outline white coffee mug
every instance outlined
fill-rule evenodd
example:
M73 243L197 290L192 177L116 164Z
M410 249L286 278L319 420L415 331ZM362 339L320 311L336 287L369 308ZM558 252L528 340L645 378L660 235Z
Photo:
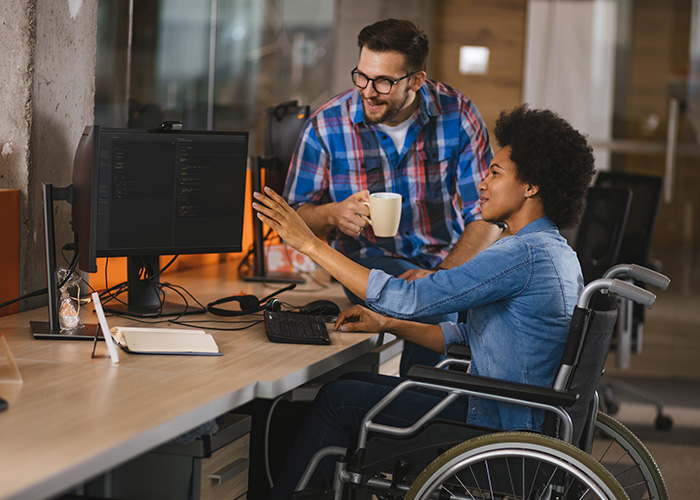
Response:
M371 224L374 232L377 237L393 237L397 234L401 216L402 198L401 194L386 192L371 193L369 202L362 202L370 208L370 217L361 216Z

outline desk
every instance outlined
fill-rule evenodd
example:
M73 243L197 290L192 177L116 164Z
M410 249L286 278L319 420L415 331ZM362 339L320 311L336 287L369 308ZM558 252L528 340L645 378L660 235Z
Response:
M0 414L0 499L42 499L52 496L162 444L199 425L258 397L274 398L368 352L376 346L379 335L331 332L332 346L312 346L269 343L265 337L262 325L236 332L211 332L224 355L217 357L195 356L157 356L120 354L121 362L113 366L103 344L98 345L99 357L91 359L92 342L33 340L29 320L46 320L46 310L39 309L0 318L0 333L4 334L23 378L23 384L0 383L0 395L9 402L9 409ZM238 282L233 263L180 272L165 279L187 288L203 303L241 291L263 296L272 290L260 284ZM286 302L301 305L322 296L335 301L342 307L349 305L338 284L312 292L286 292L280 297ZM85 322L97 322L92 309L84 306L81 316ZM110 318L110 325L127 324L125 319Z

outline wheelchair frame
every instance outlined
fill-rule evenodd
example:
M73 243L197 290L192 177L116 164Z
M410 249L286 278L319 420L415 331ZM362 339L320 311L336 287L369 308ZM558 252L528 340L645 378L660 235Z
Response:
M500 498L494 489L484 493L480 487L469 489L468 496L447 496L432 489L441 483L445 476L477 462L512 457L533 460L555 470L538 498L568 498L572 480L580 484L576 498L590 498L577 495L586 490L594 498L627 499L630 486L623 487L605 466L591 456L596 431L620 449L639 473L646 488L645 498L665 500L668 496L658 467L642 443L630 431L610 417L598 412L598 399L595 395L588 420L587 434L582 449L573 445L573 422L566 409L578 400L578 395L565 390L575 368L562 363L552 388L543 388L440 369L448 364L466 364L465 360L447 360L436 367L414 366L409 373L409 379L401 383L374 406L364 417L355 453L349 457L347 448L329 447L318 451L311 459L295 491L304 490L320 461L327 456L337 455L332 499L341 500L346 486L355 489L363 488L384 498L426 499L431 498ZM403 484L393 477L370 476L363 470L364 456L370 434L398 437L412 436L456 399L465 395L539 408L555 414L559 421L559 437L555 438L537 433L496 432L468 440L441 454L410 484ZM403 391L418 387L446 393L445 397L409 427L401 428L375 423L372 419ZM589 302L596 292L610 293L652 307L656 297L653 293L619 279L602 278L587 284L579 298L577 309L590 313ZM615 269L614 275L633 274L635 278L665 288L669 279L653 271L633 265ZM584 331L588 328L586 315Z

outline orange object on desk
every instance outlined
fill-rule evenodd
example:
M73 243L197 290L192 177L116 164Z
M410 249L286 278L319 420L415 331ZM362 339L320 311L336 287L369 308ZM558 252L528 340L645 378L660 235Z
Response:
M20 191L15 189L0 189L0 246L0 304L20 296ZM19 302L0 309L0 316L8 315L19 312Z

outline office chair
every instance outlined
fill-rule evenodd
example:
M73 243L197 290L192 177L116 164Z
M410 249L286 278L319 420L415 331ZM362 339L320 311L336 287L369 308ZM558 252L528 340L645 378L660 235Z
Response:
M257 156L252 174L252 180L253 190L261 192L263 185L262 176L264 172L264 184L279 193L283 192L287 173L295 148L303 127L310 113L310 106L298 105L297 101L289 101L266 109L264 156ZM244 280L249 281L259 281L305 283L304 278L296 274L267 271L265 264L263 225L253 212L254 243L253 254L253 262L248 273L241 273Z
M633 193L628 217L624 232L617 263L629 263L660 270L660 262L651 262L650 251L662 197L663 179L659 177L619 172L600 172L594 186L607 187L628 188ZM641 353L643 341L643 325L645 317L645 308L622 300L618 306L620 313L613 347L616 354L615 358L616 366L621 369L629 369L631 353ZM604 378L601 382L600 390L603 396L603 404L612 415L619 410L619 403L614 396L615 392L622 393L635 400L652 404L658 409L654 427L660 430L669 430L672 426L672 419L663 413L663 401L650 393L627 383L621 381ZM638 280L636 284L643 286Z
M604 272L618 262L618 257L629 212L632 195L630 188L604 187L591 187L587 195L585 208L571 245L577 253L580 262L585 284L601 277Z
M306 105L298 105L297 101L288 101L267 109L266 116L265 141L265 156L258 159L265 172L265 185L270 187L280 194L283 192L287 173L294 151L304 125L310 113L310 107Z
M654 268L649 261L650 250L662 197L663 181L661 177L615 172L600 172L595 183L595 187L627 188L631 190L632 196L630 209L619 254L619 263L629 263Z
M586 286L576 306L560 366L551 389L477 376L459 371L440 369L454 361L448 359L436 367L413 366L407 378L365 415L355 450L339 447L324 448L314 455L299 483L294 498L306 498L304 490L320 461L327 456L338 456L332 494L323 498L342 499L345 486L386 498L424 499L433 498L617 498L667 499L668 495L658 467L639 439L611 417L598 412L595 389L601 375L617 315L614 301L604 299L611 294L652 306L656 296L623 280L597 279ZM532 432L507 432L434 419L444 408L457 398L467 395L545 409L548 413L544 434ZM379 425L372 420L401 392L415 388L443 392L446 397L408 428Z

